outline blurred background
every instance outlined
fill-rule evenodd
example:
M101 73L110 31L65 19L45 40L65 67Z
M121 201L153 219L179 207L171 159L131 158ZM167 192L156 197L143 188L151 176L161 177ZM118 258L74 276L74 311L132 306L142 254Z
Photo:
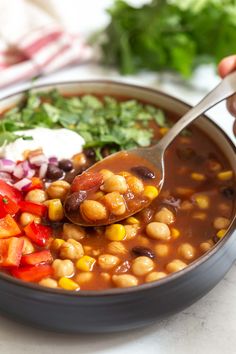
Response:
M219 81L216 70L216 65L224 56L236 53L236 11L235 0L155 0L151 1L137 0L120 1L104 0L95 1L91 0L82 1L72 0L0 0L0 97L23 88L42 83L97 78L116 79L151 86L194 104ZM222 104L211 112L218 123L224 126L227 121L226 131L230 134L232 122Z

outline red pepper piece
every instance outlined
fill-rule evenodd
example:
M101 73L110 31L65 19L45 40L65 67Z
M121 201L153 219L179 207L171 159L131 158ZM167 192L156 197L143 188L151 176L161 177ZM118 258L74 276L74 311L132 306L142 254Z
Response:
M11 274L15 277L27 282L37 282L46 277L50 277L53 273L53 269L51 265L45 264L39 264L37 265L30 265L12 269Z
M23 245L24 247L24 241L22 238L12 237L11 238L5 239L0 239L0 266L3 267L18 267L20 263L22 255Z
M43 183L41 179L37 177L32 177L31 182L32 182L30 186L24 189L24 191L28 192L29 191L36 189L43 189Z
M22 212L28 212L35 215L40 216L45 216L47 212L47 206L42 204L39 204L27 201L20 201L19 204L18 204Z
M51 252L48 250L42 250L44 251L40 251L29 254L23 255L21 259L21 264L24 265L36 265L42 263L50 263L54 260L53 259Z
M36 222L31 222L31 223L27 225L24 229L26 235L36 244L40 246L45 246L48 240L51 236L52 234L52 230L50 227L35 223Z
M98 172L86 172L76 177L75 177L72 183L71 187L71 191L73 192L82 191L80 190L86 191L92 189L97 189L102 185L103 181L103 176Z
M3 238L7 238L12 236L16 236L21 234L21 231L19 227L16 222L10 214L9 214L4 217L5 218L0 219L0 239Z
M19 210L19 206L7 196L5 194L4 196L0 196L0 218L2 218L6 216L8 214L15 215L18 211Z
M10 199L16 203L18 203L23 198L21 192L19 191L15 188L8 184L2 180L0 180L0 195L4 196L8 196Z

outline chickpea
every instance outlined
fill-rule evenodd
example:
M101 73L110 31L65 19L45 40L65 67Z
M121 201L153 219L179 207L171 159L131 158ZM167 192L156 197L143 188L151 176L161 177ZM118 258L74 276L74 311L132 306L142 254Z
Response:
M85 237L85 230L79 226L74 224L66 223L63 226L63 235L66 240L71 239L75 239L73 240L79 241Z
M90 282L94 276L95 275L91 272L82 272L78 274L77 274L75 278L75 281L81 286L82 284Z
M112 276L112 280L117 287L121 287L122 288L136 286L138 285L138 280L135 276L128 274L123 274L119 275L114 275Z
M123 215L126 211L126 207L125 202L124 204L117 208L118 209L113 210L113 211L112 213L117 216Z
M103 181L107 180L109 178L115 174L111 171L106 169L101 169L99 173L103 176Z
M82 204L81 203L80 210L85 217L93 221L106 219L108 214L107 211L106 207L104 205L97 201L91 200L85 200Z
M155 214L154 219L155 221L163 223L168 225L174 222L175 220L174 214L168 209L164 207L162 209Z
M139 235L136 239L139 246L148 247L152 246L151 245L151 243L149 239L145 236Z
M126 247L122 242L116 241L112 241L114 242L110 242L107 247L108 252L113 253L111 254L125 255L129 252L128 251Z
M124 225L126 233L126 240L130 240L134 238L137 234L139 227L138 225Z
M67 241L62 244L59 251L60 257L64 259L68 259L75 260L81 258L84 254L83 246L79 242L74 240L75 239L68 239Z
M46 287L52 288L56 288L58 287L57 282L57 281L51 278L46 278L42 279L39 283L39 285Z
M154 248L155 254L156 252L157 257L164 257L168 256L169 252L169 246L164 244L157 244Z
M147 225L146 230L147 235L151 238L164 241L168 241L171 237L171 233L169 228L166 224L158 222L152 222Z
M119 175L114 175L105 180L104 184L101 186L101 190L102 190L108 193L111 192L118 192L122 194L126 192L128 187L126 181L124 177Z
M216 217L213 224L215 228L219 230L222 229L227 229L230 223L230 220L228 218L222 217Z
M191 244L187 243L183 243L183 244L179 246L178 251L179 256L187 260L190 260L194 258L196 252L194 247Z
M109 210L115 215L121 215L125 213L126 209L125 201L122 195L118 192L112 192L107 194L106 194L103 200Z
M70 189L70 184L67 182L63 180L59 180L51 183L47 189L47 193L51 199L56 199L54 198L64 200L66 197Z
M74 265L72 261L71 260L67 260L55 259L52 264L52 265L54 272L54 276L58 278L65 277L69 277L73 276L74 272Z
M79 153L77 154L72 157L73 165L76 167L81 167L86 165L87 163L87 159L84 153Z
M24 240L24 241L22 253L23 255L33 253L35 250L35 248L32 243L27 237L24 236L20 238Z
M208 252L214 245L214 244L213 240L207 240L206 242L202 242L200 245L200 250L204 253Z
M132 265L132 272L137 276L142 276L147 274L154 269L154 262L148 257L144 256L140 256L140 257L135 258Z
M41 222L41 218L40 217L33 214L27 212L23 212L20 217L20 223L23 227L34 221L35 223L39 223Z
M182 202L180 206L180 209L183 210L188 211L192 209L193 209L193 205L190 201L186 200Z
M166 269L168 272L169 273L173 273L179 271L183 269L187 266L187 264L178 259L174 259L174 260L167 264Z
M101 272L100 274L100 278L101 277L103 281L108 282L110 282L111 278L111 275L110 274L105 272Z
M151 282L156 281L163 278L167 276L167 274L163 272L152 272L148 274L145 278L145 282Z
M138 178L134 176L130 176L126 178L126 181L132 193L137 194L141 194L144 190L144 186L142 181Z
M120 263L120 259L116 256L108 254L103 254L98 257L98 262L99 266L103 269L108 270L113 268Z
M47 199L47 193L43 190L39 189L35 189L30 191L26 194L25 200L28 201L35 203L40 203L38 204L45 202Z

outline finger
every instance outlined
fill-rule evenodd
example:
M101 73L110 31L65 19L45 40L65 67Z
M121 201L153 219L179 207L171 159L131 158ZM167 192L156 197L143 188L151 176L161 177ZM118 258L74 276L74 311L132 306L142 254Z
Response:
M235 70L236 70L236 55L232 55L227 57L222 60L221 61L218 66L218 72L219 74L222 78L229 74L231 72Z
M227 108L231 115L232 114L235 118L236 116L236 94L234 94L234 95L229 98L228 97L227 104Z

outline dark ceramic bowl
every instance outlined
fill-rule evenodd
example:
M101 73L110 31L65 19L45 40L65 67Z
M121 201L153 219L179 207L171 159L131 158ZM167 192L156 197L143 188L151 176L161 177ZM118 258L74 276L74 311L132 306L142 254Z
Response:
M67 332L111 332L142 327L157 321L166 316L182 310L199 299L215 286L229 269L236 258L236 234L235 230L236 220L235 216L226 236L212 248L210 252L195 261L185 269L156 282L141 285L137 287L124 289L113 289L102 291L82 291L78 293L69 292L62 290L54 290L46 289L34 284L24 283L7 275L0 273L0 311L20 321L46 329ZM55 87L64 93L89 93L125 96L143 100L152 104L157 104L161 107L181 116L189 109L188 105L172 97L166 95L155 90L121 83L102 81L82 81L84 82L69 83L46 86L40 86L37 90L48 90ZM201 128L218 145L230 162L236 173L235 147L225 133L207 117L200 117L195 124ZM22 98L22 93L3 99L0 103L0 111L16 103Z

